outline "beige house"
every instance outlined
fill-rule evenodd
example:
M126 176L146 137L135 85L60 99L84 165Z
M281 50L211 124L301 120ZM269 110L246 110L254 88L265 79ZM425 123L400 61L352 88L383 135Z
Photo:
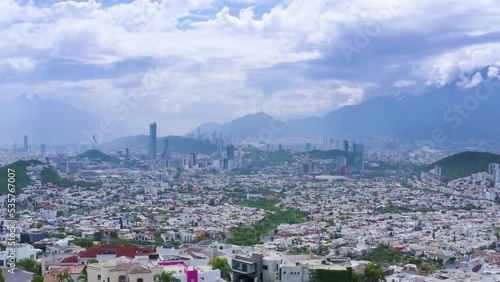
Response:
M88 265L87 269L88 277L88 282L143 282L154 281L154 276L161 273L164 269L161 267L155 266L150 263L147 258L141 259L136 259L134 260L123 256L108 261Z

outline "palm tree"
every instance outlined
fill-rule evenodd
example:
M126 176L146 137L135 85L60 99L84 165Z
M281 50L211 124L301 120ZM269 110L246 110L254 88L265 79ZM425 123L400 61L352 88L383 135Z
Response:
M58 282L63 282L68 281L72 278L71 277L68 271L66 270L65 270L61 272L56 276L56 278Z
M180 280L174 277L173 276L174 272L171 271L167 272L164 271L160 274L156 274L154 277L154 281L159 282L180 282Z
M231 276L232 270L228 263L227 259L222 257L216 257L213 261L208 264L212 266L212 269L219 269L221 272L221 276L224 280L229 281L231 281Z
M80 275L78 276L77 281L87 282L88 280L87 266L85 266L82 271Z

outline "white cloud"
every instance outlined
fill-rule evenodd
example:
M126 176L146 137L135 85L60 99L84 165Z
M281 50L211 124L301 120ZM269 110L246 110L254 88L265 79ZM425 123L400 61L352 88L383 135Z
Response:
M490 78L500 78L500 68L495 66L491 66L488 68L487 77Z
M416 83L415 81L407 80L399 80L395 82L394 81L393 87L399 88L403 88L415 85Z
M465 76L462 76L460 81L457 84L457 86L464 88L472 88L478 86L483 80L483 78L480 72L478 72L471 78L469 78Z
M464 75L493 64L498 60L497 52L500 52L500 42L498 43L492 43L468 46L460 48L437 55L425 61L422 68L421 72L426 77L429 84L433 84L439 86L443 86L448 84L460 77Z
M319 115L344 105L356 104L369 97L374 85L384 84L397 88L416 87L424 83L441 86L458 83L461 88L475 87L482 78L478 70L499 63L500 41L488 37L500 30L500 8L494 0L475 2L460 1L400 0L394 2L366 0L299 0L267 1L243 0L224 1L212 0L138 0L106 7L92 0L86 2L64 1L40 8L33 4L22 5L17 0L0 0L0 37L7 39L0 41L0 69L15 72L8 79L15 79L17 73L36 72L39 66L50 68L62 59L82 68L82 78L67 82L64 77L42 78L35 90L40 93L80 105L91 105L95 111L106 113L108 104L140 86L141 76L154 68L163 83L150 95L154 103L145 102L153 114L178 114L195 113L218 121L257 111L262 107L270 111L278 107L291 116ZM349 64L335 56L340 40L351 43L357 35L354 30L364 30L375 22L381 29L361 51L371 55L359 65ZM286 77L285 82L273 84L269 92L257 81L252 81L251 75L274 68L287 70L275 72L276 80ZM118 74L109 78L84 75L103 66ZM432 50L427 52L406 47L413 44L406 34L423 36L422 48ZM19 87L19 94L34 87L19 81L9 81L8 91ZM149 61L121 72L121 63ZM499 77L499 67L489 67L487 78ZM380 82L380 73L392 71L390 79ZM409 74L401 72L409 63L416 66ZM313 75L319 70L330 74L322 76ZM465 77L469 73L476 73L471 79ZM378 45L383 38L389 44ZM120 85L135 82L127 88ZM106 102L97 102L97 96ZM467 42L468 36L475 38Z

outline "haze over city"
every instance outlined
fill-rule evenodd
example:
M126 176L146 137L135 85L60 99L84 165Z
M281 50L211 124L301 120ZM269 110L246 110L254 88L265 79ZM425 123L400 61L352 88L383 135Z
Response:
M500 106L500 1L316 0L0 0L0 192L0 282L500 282Z
M182 135L206 121L223 122L261 111L285 119L323 116L346 105L355 105L377 96L436 95L444 86L457 93L476 86L483 81L498 78L499 52L498 7L493 0L479 2L455 1L309 1L19 1L2 1L2 37L7 39L0 50L2 102L11 100L24 93L29 97L36 95L43 99L53 99L85 111L98 118L110 118L128 134L145 134L144 125L156 120L162 123L158 133ZM133 109L128 106L129 96L139 92L146 95ZM131 108L124 120L125 108Z

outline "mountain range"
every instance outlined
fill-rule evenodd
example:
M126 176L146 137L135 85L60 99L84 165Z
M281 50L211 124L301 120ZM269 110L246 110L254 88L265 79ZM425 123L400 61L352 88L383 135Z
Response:
M263 112L247 115L225 123L208 122L200 125L201 132L211 135L213 131L223 134L225 138L232 136L233 140L242 139L264 139L298 137L313 139L327 137L344 137L370 134L391 136L410 141L415 140L430 139L436 129L449 140L462 140L477 139L500 140L500 128L493 125L500 117L498 106L500 102L500 85L496 81L486 87L478 88L460 89L455 86L447 86L430 90L426 93L401 97L391 96L378 96L356 105L346 106L333 111L322 117L311 117L289 120L281 120ZM85 111L76 109L66 104L50 99L42 99L36 96L21 95L14 100L0 103L0 126L3 132L0 136L0 142L16 142L21 145L24 133L29 136L30 144L40 144L59 145L74 144L90 138L84 135L82 131L95 129L101 120ZM109 141L114 137L124 136L123 131L115 130L112 136L106 136ZM189 132L197 136L197 128Z
M272 133L272 137L297 137L320 138L327 136L334 136L343 137L369 134L393 136L405 140L419 140L432 139L434 130L438 129L449 140L488 139L500 140L500 128L492 125L493 121L500 120L500 112L497 107L500 103L500 86L492 85L490 93L485 86L478 94L475 89L459 89L451 86L435 89L430 93L400 97L389 96L373 98L357 105L347 106L331 112L323 117L311 117L286 121L282 121L262 112L241 117L229 122L220 124L211 122L200 125L200 131L209 134L214 131L222 133L227 137L230 133L233 138L249 138L264 139ZM197 135L197 128L189 132Z
M5 142L16 142L22 146L23 135L28 135L30 144L38 144L42 143L54 145L59 145L76 143L85 138L81 131L94 128L98 124L99 120L85 111L76 109L66 104L50 99L42 99L37 96L30 97L24 94L11 101L0 103L0 127L4 133L9 133L0 135L0 141Z

